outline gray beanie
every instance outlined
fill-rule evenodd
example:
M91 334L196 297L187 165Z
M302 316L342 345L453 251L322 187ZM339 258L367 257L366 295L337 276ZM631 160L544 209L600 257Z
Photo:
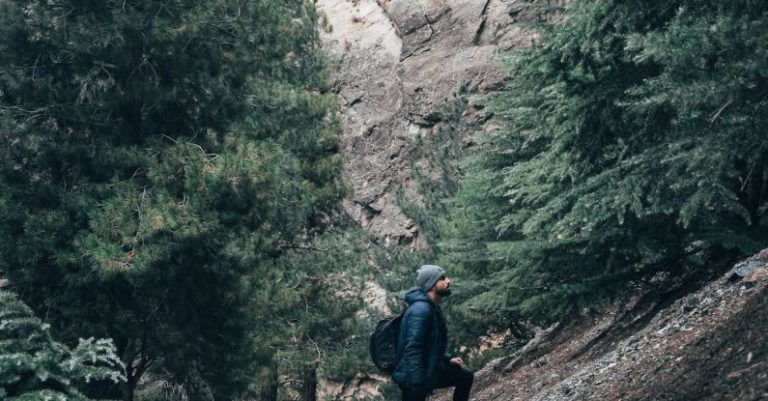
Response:
M425 291L429 291L435 284L445 273L444 269L438 266L434 265L422 265L417 272L417 285Z

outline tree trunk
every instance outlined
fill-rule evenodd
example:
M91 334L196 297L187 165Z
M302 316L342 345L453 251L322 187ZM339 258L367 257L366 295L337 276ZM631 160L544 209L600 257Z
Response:
M766 162L766 158L765 153L760 153L750 173L749 185L751 190L750 197L749 209L752 226L757 227L759 224L762 217L760 211L765 199L764 176L764 169Z
M135 385L130 378L128 382L121 383L120 387L121 397L122 401L134 401L134 395Z
M262 401L277 401L278 395L279 384L278 377L278 368L275 363L270 369L265 381L259 385L258 389L257 400Z
M317 366L314 364L307 366L304 372L302 380L301 401L317 401Z

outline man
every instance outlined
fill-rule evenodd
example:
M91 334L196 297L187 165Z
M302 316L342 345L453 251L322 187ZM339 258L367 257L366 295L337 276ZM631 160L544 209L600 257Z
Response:
M417 287L409 290L405 297L408 307L402 321L399 334L397 353L399 360L392 377L402 390L403 401L423 401L436 388L455 386L452 401L467 401L474 377L473 373L463 368L464 361L447 353L447 329L440 306L445 298L451 294L450 281L441 267L433 265L423 265L417 272Z

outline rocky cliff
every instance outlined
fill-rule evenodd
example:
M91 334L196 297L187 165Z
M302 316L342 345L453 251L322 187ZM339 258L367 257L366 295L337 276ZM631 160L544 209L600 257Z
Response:
M434 134L446 120L444 112L446 102L461 88L468 93L484 94L501 87L504 75L500 62L500 51L529 45L533 36L520 25L537 18L529 10L530 2L509 0L317 0L316 5L327 21L322 37L324 45L338 63L333 76L335 90L342 100L343 152L347 157L346 172L355 193L343 204L346 212L385 244L405 245L417 250L427 249L428 245L414 222L398 206L397 193L416 203L421 196L409 173L414 163L429 171L425 161L413 160L414 147L421 140Z

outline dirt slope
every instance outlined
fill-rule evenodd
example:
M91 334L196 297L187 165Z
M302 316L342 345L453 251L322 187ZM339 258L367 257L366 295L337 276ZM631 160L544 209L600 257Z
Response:
M496 360L477 373L477 380L471 399L475 401L553 400L768 400L768 249L737 265L726 275L687 293L681 289L660 300L648 302L648 297L637 297L628 305L599 317L551 327L514 355ZM438 398L448 399L447 394L441 393Z

